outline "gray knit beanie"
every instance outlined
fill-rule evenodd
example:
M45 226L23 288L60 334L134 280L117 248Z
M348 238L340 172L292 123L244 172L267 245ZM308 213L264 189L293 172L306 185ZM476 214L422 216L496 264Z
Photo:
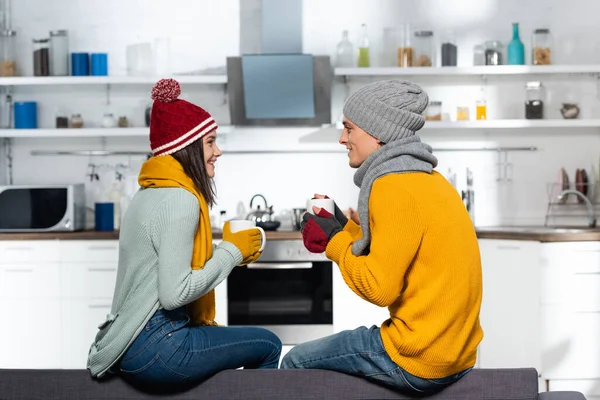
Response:
M362 88L350 95L343 108L343 115L369 134L386 143L414 135L416 131L422 128L425 122L425 118L422 114L428 104L428 95L417 85L409 81L392 80L374 82Z

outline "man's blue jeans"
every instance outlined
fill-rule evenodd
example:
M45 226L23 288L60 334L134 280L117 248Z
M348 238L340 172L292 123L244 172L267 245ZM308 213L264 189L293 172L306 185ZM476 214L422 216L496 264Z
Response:
M120 375L134 384L145 386L174 386L198 383L223 370L243 367L248 369L269 368L274 369L278 367L281 350L281 341L276 335L266 329L246 327L189 326L190 319L185 310L185 306L172 311L160 310L156 312L123 356L119 365Z
M291 349L282 360L281 368L286 369L298 368L331 370L362 377L380 384L411 394L427 394L439 391L457 381L472 369L471 368L456 374L438 379L423 379L408 373L391 360L384 348L378 327L372 326L371 328L361 327L354 330L348 330L320 339L298 345Z

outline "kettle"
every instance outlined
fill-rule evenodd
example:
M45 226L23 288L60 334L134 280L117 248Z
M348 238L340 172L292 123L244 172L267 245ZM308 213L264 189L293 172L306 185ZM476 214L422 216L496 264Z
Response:
M250 203L250 207L251 211L247 214L246 219L254 221L257 223L262 222L267 222L272 221L272 217L273 213L272 206L268 206L267 200L264 196L260 194L255 194L251 199ZM253 202L256 197L260 197L263 199L265 208L266 209L262 210L259 204L256 209L253 209Z
M250 203L250 207L251 211L247 214L246 219L253 221L255 221L256 225L262 228L266 231L270 231L275 230L281 225L280 221L276 221L273 217L273 207L268 205L265 197L260 194L255 194L251 199ZM265 209L262 211L260 205L257 205L257 209L253 209L253 202L256 197L261 197L264 202Z

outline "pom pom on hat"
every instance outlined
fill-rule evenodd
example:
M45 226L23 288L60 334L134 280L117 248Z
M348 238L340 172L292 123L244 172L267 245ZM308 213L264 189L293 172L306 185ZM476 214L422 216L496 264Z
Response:
M180 84L176 80L172 79L162 79L156 83L152 89L151 94L152 100L156 100L163 103L170 103L176 101L181 92Z

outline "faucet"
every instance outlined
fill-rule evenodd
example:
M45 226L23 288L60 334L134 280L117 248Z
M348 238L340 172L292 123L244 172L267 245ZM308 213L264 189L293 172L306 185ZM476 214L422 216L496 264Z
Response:
M586 204L588 212L588 227L593 228L596 226L596 221L594 213L594 209L592 204L590 200L581 192L577 190L567 189L560 192L558 196L558 200L562 200L563 197L568 194L573 194L582 198Z

